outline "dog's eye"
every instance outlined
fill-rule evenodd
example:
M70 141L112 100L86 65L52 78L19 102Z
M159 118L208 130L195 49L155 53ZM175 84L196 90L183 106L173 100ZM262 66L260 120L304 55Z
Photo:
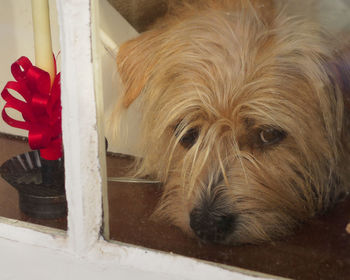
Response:
M283 130L281 130L273 128L263 128L265 129L261 129L259 133L259 137L262 145L265 146L275 144L279 142L285 138L286 134Z
M185 134L183 135L179 141L182 146L187 149L189 149L196 143L199 133L199 129L196 127L195 127L187 130Z

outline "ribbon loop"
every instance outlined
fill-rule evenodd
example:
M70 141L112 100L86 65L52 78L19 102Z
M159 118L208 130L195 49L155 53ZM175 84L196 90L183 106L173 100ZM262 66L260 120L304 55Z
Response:
M11 65L11 72L16 81L19 81L25 79L26 75L26 73L31 66L32 68L32 64L28 58L24 56L21 56L16 62Z
M1 93L2 97L6 102L2 112L2 119L9 125L18 128L28 130L28 140L29 144L32 149L40 149L41 156L48 160L56 160L62 156L61 116L60 89L60 74L56 74L54 83L51 88L50 75L45 71L33 65L28 58L23 56L11 65L11 73L16 81L9 81ZM9 116L5 109L10 109L19 111L22 115L24 121L17 120ZM19 100L12 95L9 90L15 91L23 97L25 101Z

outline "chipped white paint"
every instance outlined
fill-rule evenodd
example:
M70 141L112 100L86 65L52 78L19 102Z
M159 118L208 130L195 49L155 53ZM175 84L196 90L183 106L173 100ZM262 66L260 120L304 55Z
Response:
M69 1L65 0L57 0L59 15L62 56L61 60L62 94L62 123L65 160L67 199L70 211L68 213L68 232L71 244L78 254L86 253L98 238L101 225L102 210L101 205L101 186L100 165L98 159L98 140L93 75L91 40L90 1L82 0Z
M91 2L87 0L57 0L61 37L62 81L63 137L65 153L67 201L69 209L67 233L4 218L0 218L0 278L12 280L21 279L65 279L69 280L82 279L88 280L101 279L148 279L153 280L194 279L228 279L268 279L263 275L232 268L223 267L189 258L129 245L110 243L102 240L99 234L102 218L101 194L102 178L105 171L101 162L99 139L103 139L98 133L96 116L102 114L96 110L95 89L102 88L99 82L94 83L94 71L103 65L92 65L103 61L97 56L93 57L92 46L91 15ZM92 6L106 0L100 0Z
M53 249L60 249L66 247L67 237L65 231L55 229L43 226L33 224L11 219L0 217L0 237L10 240L16 241L33 245L45 247Z

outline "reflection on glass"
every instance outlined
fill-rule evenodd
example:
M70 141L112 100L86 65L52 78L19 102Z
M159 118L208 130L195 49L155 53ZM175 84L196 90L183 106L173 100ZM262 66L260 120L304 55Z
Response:
M158 1L139 1L137 5L121 6L121 1L110 1L139 32L146 30L145 25L155 22L147 31L118 47L117 69L121 78L110 79L121 84L115 87L119 95L116 117L122 112L122 128L118 130L118 141L125 143L123 147L107 136L111 146L107 161L110 234L111 239L184 255L292 278L306 278L320 270L323 256L317 253L325 250L326 244L332 244L326 261L332 264L321 275L343 277L339 263L350 256L341 244L348 244L345 226L348 221L341 213L350 209L349 199L338 203L349 190L346 168L349 163L346 129L348 104L347 88L350 80L349 61L350 40L336 41L340 38L350 38L350 19L344 15L344 9L349 14L350 6L344 1L320 1L315 4L290 2L281 10L281 1L193 1L189 5L169 7L172 12L164 20L159 19L168 8L154 9L147 14L147 7L157 7ZM311 253L315 267L305 266ZM136 174L136 181L125 180L131 174ZM328 215L322 216L326 210L332 209ZM137 182L146 178L152 182Z

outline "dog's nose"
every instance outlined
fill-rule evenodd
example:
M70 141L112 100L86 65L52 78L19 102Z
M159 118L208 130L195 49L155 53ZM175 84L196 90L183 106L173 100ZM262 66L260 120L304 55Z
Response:
M195 234L203 241L217 243L222 243L226 240L227 236L233 232L234 228L235 220L235 216L232 214L216 215L207 211L204 211L198 208L194 208L190 214L190 226Z

